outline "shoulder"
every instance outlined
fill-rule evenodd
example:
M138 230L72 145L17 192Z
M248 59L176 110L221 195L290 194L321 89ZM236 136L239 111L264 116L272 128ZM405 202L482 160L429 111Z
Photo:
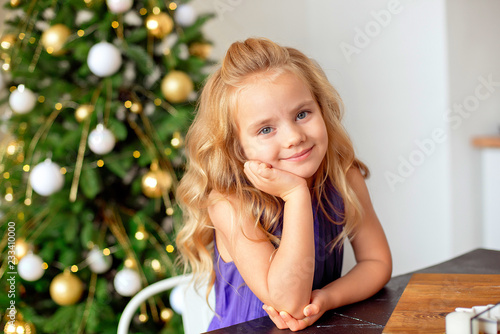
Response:
M365 178L359 169L355 167L351 167L348 171L346 175L346 179L348 183L356 194L356 195L361 196L368 196L368 189L366 185Z
M359 168L355 167L352 167L347 171L346 176L346 177L349 183L360 183L360 182L364 183L364 179L365 179Z
M208 215L216 231L222 232L227 238L242 235L252 238L262 238L262 233L259 228L259 225L255 223L255 220L249 209L243 201L235 195L222 194L216 191L212 191L209 196Z
M219 191L212 190L209 195L208 200L208 213L213 223L215 218L217 218L225 211L232 208L231 204L228 197L218 192Z
M209 195L208 213L212 223L216 229L225 229L229 224L227 223L234 219L235 214L239 211L239 205L237 200L234 195L226 195L214 190L213 189Z

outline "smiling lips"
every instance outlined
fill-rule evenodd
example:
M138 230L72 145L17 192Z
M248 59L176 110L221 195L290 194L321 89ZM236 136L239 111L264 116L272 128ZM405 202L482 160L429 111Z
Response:
M302 151L287 158L281 160L291 161L298 162L296 161L301 161L307 158L310 154L314 146L310 148Z

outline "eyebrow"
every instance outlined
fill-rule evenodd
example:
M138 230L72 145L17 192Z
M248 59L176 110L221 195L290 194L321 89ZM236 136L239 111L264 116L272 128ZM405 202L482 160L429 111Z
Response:
M248 128L252 130L257 129L258 129L263 126L272 122L273 118L272 117L254 121L250 123ZM302 109L307 106L311 106L315 104L315 100L307 100L300 103L295 107L290 110L290 113L294 113Z

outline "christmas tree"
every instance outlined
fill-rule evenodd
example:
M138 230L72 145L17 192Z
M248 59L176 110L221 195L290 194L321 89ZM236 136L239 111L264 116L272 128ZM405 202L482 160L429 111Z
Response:
M115 333L120 315L130 298L141 289L161 279L177 275L175 239L176 226L182 223L182 216L174 197L176 185L184 170L183 137L193 116L197 93L206 77L211 46L200 30L211 15L198 15L189 3L151 0L12 0L4 6L7 19L0 43L0 103L4 110L1 114L0 159L0 250L2 254L0 272L0 303L1 325L7 333L84 333ZM181 316L172 311L167 292L149 300L138 311L131 325L131 332L152 333L182 333Z

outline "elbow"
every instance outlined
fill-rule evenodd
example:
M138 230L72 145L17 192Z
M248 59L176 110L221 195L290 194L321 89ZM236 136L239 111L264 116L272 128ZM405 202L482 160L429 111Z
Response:
M297 319L301 319L305 317L304 313L304 309L310 302L310 293L299 296L293 293L282 292L282 293L273 295L270 301L272 301L271 305L279 312L284 311L293 317Z
M390 258L388 261L384 261L383 263L382 270L383 287L384 286L388 283L392 276L393 267L392 265L392 261Z

